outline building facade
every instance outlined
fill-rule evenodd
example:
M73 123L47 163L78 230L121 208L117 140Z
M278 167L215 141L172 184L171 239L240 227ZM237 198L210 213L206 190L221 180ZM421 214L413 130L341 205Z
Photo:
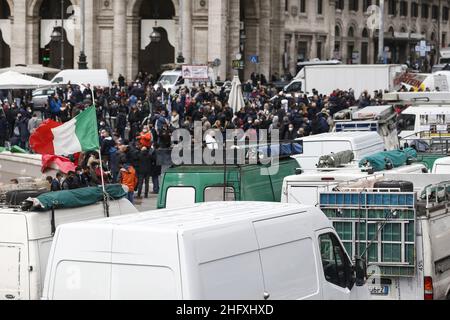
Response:
M229 78L236 72L231 63L241 57L245 67L240 74L247 79L252 72L261 73L268 77L274 74L295 73L298 62L315 58L326 59L336 58L348 63L372 63L376 61L378 48L378 31L371 29L374 12L367 12L371 5L377 5L379 1L361 0L84 0L85 10L85 51L89 68L107 68L115 79L120 73L131 80L140 70L158 74L162 65L176 62L181 56L188 64L211 64L216 61L217 74L222 79ZM63 64L64 68L78 68L77 63L82 44L80 0L0 0L0 67L21 64L33 64L42 63L49 66L60 68ZM403 63L415 59L417 43L423 38L433 50L440 41L443 47L447 46L449 27L449 1L385 0L386 20L384 26L388 61ZM62 32L63 42L52 37L54 30ZM152 41L150 36L156 30L160 37L159 41ZM434 58L435 52L431 50L425 55L431 62Z
M346 63L376 63L378 59L378 38L379 32L377 28L376 9L372 6L379 6L380 0L286 0L285 5L285 60L284 69L295 74L297 63L315 58L324 59L338 59ZM395 63L413 63L419 60L426 60L428 64L436 63L439 39L442 47L447 47L450 28L449 21L449 1L443 0L385 0L385 21L383 27L386 51L386 62ZM422 40L426 41L426 49L425 56L415 49Z

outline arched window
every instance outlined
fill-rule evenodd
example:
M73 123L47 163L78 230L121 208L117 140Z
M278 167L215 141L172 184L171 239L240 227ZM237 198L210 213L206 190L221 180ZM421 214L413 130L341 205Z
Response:
M395 32L393 27L390 27L388 31L390 35L391 33L392 37L394 36L394 32Z
M350 38L354 38L354 29L351 25L351 27L349 27L348 33L348 37Z
M368 28L364 28L362 32L362 37L364 38L368 38L369 37L369 33L367 29Z
M340 27L336 25L335 28L335 35L336 37L340 37L341 36Z

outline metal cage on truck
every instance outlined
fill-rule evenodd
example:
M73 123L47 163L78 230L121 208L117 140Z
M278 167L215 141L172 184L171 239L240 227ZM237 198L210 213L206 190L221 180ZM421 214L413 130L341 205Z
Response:
M341 238L347 251L353 256L359 256L366 260L367 264L379 267L380 276L390 276L411 277L415 276L416 266L415 260L416 250L415 236L416 228L416 192L398 192L398 189L388 193L386 189L350 189L335 192L324 192L320 194L320 208L332 222L337 232Z

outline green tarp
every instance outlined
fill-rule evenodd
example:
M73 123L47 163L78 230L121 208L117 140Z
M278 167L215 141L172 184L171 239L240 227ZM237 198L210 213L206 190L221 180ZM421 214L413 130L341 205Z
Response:
M8 151L12 153L19 154L29 154L29 152L23 149L18 146L14 146L10 148L0 147L0 153Z
M409 148L402 150L390 151L378 153L371 156L366 157L360 161L359 168L370 167L376 172L386 170L389 165L395 168L402 166L406 164L408 160L413 160L417 158L417 150Z
M92 205L103 200L103 191L101 186L97 187L84 188L68 191L52 192L41 195L37 199L41 205L37 210L44 211L48 211L53 207L56 209L71 208L75 208ZM106 185L106 191L110 198L116 200L123 198L127 195L121 185Z

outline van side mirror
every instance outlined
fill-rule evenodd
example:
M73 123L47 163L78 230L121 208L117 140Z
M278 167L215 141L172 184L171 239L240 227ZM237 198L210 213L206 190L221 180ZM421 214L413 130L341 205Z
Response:
M356 283L354 284L359 287L364 286L365 283L367 278L367 272L366 263L364 259L357 257L355 263L354 269L355 273Z

